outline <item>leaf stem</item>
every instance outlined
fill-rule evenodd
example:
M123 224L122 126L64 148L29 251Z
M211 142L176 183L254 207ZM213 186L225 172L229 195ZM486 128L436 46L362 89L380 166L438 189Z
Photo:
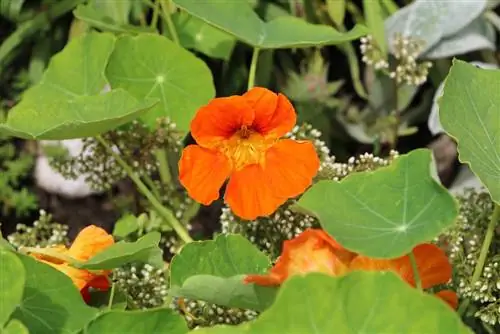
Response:
M108 302L108 309L111 310L113 303L114 296L115 292L115 283L113 282L111 286L110 296Z
M250 68L249 73L248 83L247 90L249 90L254 87L255 81L255 77L257 68L257 64L259 56L260 49L255 47L253 50Z
M410 256L409 257L413 273L415 283L418 290L422 290L422 284L420 274L418 270L418 267L415 256L412 249L412 251L408 254Z
M484 266L495 232L496 226L500 220L500 204L495 204L494 210L493 212L488 225L484 240L483 241L479 257L474 270L470 285L474 286L479 279L483 271ZM460 305L458 312L461 316L465 312L470 302L470 299L466 298Z
M97 135L96 139L105 147L108 152L124 170L137 187L139 191L143 194L157 212L164 218L166 222L178 235L186 244L193 241L185 227L184 227L169 209L163 206L142 181L135 171L109 146L105 139Z
M150 27L152 28L156 28L158 24L158 20L160 11L160 5L159 1L161 0L157 0L154 2L154 6L152 19L150 23Z
M162 10L164 14L163 16L167 24L168 30L174 42L178 45L180 45L180 41L174 24L173 23L171 16L170 10L171 0L160 0Z
M166 185L170 184L172 180L168 161L166 153L164 149L158 149L155 153L156 158L159 164L159 173L163 184Z

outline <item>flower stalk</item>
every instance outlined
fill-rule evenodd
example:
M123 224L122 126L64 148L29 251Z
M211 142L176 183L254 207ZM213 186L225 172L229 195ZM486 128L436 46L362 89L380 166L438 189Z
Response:
M422 283L419 271L418 272L418 267L414 253L411 251L408 255L409 257L413 273L415 283L418 290L422 290Z
M255 79L257 67L258 57L259 57L260 49L258 48L254 48L253 50L250 68L249 73L248 83L247 90L249 90L254 87L255 83Z

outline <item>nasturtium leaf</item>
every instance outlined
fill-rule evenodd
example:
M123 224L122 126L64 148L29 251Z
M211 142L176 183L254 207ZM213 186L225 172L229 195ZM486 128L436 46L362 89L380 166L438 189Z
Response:
M116 21L111 17L101 10L90 4L85 5L81 4L73 11L74 16L84 22L85 22L91 26L101 30L116 33L126 33L135 34L147 32L154 32L155 30L148 27L144 27L136 26L124 23L120 23ZM107 1L113 3L119 3L124 1Z
M282 16L268 22L262 21L249 4L244 2L228 2L193 0L174 0L175 4L189 13L222 30L242 41L254 47L263 49L294 48L338 44L359 38L367 33L366 27L359 25L355 26L350 32L342 33L329 26L311 24L300 18L289 16Z
M158 117L168 117L175 122L180 130L187 132L191 120L199 107L207 103L215 94L211 72L205 63L183 48L163 36L151 34L142 34L136 37L123 36L118 39L106 70L106 74L112 88L123 88L138 99L149 98L157 98L160 102L141 118L150 126L154 128Z
M183 11L181 11L172 16L172 20L176 28L180 42L184 48L193 49L211 57L225 60L229 60L236 42L235 38L227 33L212 26L202 20Z
M91 320L96 316L97 310L86 305L80 293L69 277L50 266L34 259L28 256L18 255L25 268L26 276L26 281L23 298L11 318L17 319L23 323L28 329L31 334L58 334L77 333Z
M282 285L274 304L254 321L237 326L218 326L196 330L192 333L206 334L238 334L283 333L292 334L315 333L362 333L449 334L473 334L461 321L459 317L446 303L434 296L420 291L411 287L392 272L357 272L335 278L322 274L314 273L303 276L293 276Z
M13 252L2 249L0 249L0 329L7 323L12 313L17 307L22 300L25 282L25 270L23 264Z
M261 310L269 306L274 297L275 288L254 287L243 283L243 277L247 274L264 274L271 265L269 258L261 252L243 236L237 235L219 235L213 240L195 242L185 245L182 249L172 260L170 267L170 273L171 295L193 299L199 299L225 306L247 308Z
M129 16L132 9L132 2L135 0L122 0L118 1L100 0L91 0L90 5L98 11L111 18L115 22L121 24L125 24L129 22Z
M15 319L14 319L8 323L6 327L5 327L2 331L0 327L0 332L3 334L29 334L29 332L27 328L19 321Z
M89 325L85 333L88 334L106 334L129 333L145 334L147 333L184 334L188 332L188 328L184 320L180 315L176 314L170 309L160 308L156 309L133 311L114 310L103 313Z
M441 123L447 133L457 140L460 161L469 164L472 170L487 188L492 198L496 203L500 203L500 93L497 89L500 79L500 71L494 70L482 69L458 60L454 60L452 67L445 82L444 92L439 102L439 115Z
M10 110L6 123L0 125L0 132L17 137L32 139L67 139L83 137L91 137L115 128L136 118L143 112L156 104L155 100L141 101L135 98L124 90L118 89L103 93L103 89L107 83L103 72L115 43L115 38L111 34L91 32L73 40L58 54L53 57L40 83L27 90L18 104Z
M77 263L76 266L80 268L92 270L110 270L121 266L128 263L138 262L150 264L158 268L162 268L164 264L162 256L162 251L158 245L162 236L157 232L150 232L134 242L121 241L113 245L98 253L86 262L82 263Z
M452 225L457 215L457 204L451 195L435 180L431 170L432 163L431 150L419 149L399 157L388 166L377 170L351 174L341 181L320 181L309 189L298 201L298 209L304 209L318 217L323 228L340 243L347 248L367 256L381 258L394 258L408 253L418 244L432 240L446 227Z

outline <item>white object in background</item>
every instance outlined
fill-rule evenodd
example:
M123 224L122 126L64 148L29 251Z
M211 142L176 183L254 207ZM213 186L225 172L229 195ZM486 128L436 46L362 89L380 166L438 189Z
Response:
M466 164L461 166L459 171L455 179L449 188L450 192L455 195L463 195L465 189L469 189L471 188L479 192L487 190L486 189L475 175Z
M80 175L76 180L68 179L52 168L49 164L48 158L41 152L40 156L37 157L35 169L35 176L36 184L41 188L50 193L56 194L71 198L82 198L94 194L101 193L101 191L92 189L89 184L85 182L85 175ZM68 155L75 157L81 153L83 148L83 141L80 139L70 139L72 140L54 141L41 141L41 144L46 145L61 145L68 150ZM85 152L85 154L91 154L91 152Z

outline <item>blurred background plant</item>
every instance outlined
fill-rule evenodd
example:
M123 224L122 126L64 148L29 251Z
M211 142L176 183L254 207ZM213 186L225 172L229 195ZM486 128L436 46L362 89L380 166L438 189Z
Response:
M479 0L469 2L429 0L239 0L244 5L250 4L262 20L267 21L283 16L294 16L315 24L326 24L344 33L358 23L368 26L369 34L362 39L340 45L294 49L261 50L254 83L285 94L294 102L298 115L298 126L287 136L313 140L323 163L318 178L340 179L353 172L378 168L387 165L400 154L422 146L433 149L440 179L460 200L462 215L454 230L446 232L456 270L454 283L462 298L472 298L472 306L466 317L477 333L499 333L500 313L498 279L493 273L499 258L498 247L493 247L483 275L489 278L488 284L469 287L466 279L473 269L475 250L471 242L482 237L491 205L480 194L481 183L457 160L456 143L435 125L438 112L437 102L453 56L495 68L498 64L499 1ZM113 231L117 239L134 240L150 231L160 231L167 262L178 249L179 240L163 217L124 177L126 173L121 165L92 138L82 139L72 149L69 142L32 142L0 137L0 217L2 231L16 247L68 242L82 227L91 223ZM161 33L191 51L208 65L213 75L217 96L239 94L246 89L252 50L232 36L177 8L174 1L134 0L111 1L107 0L0 0L0 118L4 117L26 89L39 81L52 56L63 48L68 40L91 30L134 35L141 32ZM161 119L152 131L141 123L135 122L103 135L118 156L136 169L160 202L198 239L210 237L215 233L240 232L274 258L279 254L282 241L293 237L309 226L318 226L313 218L291 211L287 202L271 217L254 222L240 222L219 200L209 207L199 206L190 199L177 181L176 164L183 146L194 142L191 137L183 138L169 119ZM151 307L171 302L189 319L192 327L218 323L236 323L256 317L251 311L227 309L197 301L168 301L163 298L168 281L163 273L138 265L118 269L113 278L134 307ZM464 189L474 187L476 194Z

